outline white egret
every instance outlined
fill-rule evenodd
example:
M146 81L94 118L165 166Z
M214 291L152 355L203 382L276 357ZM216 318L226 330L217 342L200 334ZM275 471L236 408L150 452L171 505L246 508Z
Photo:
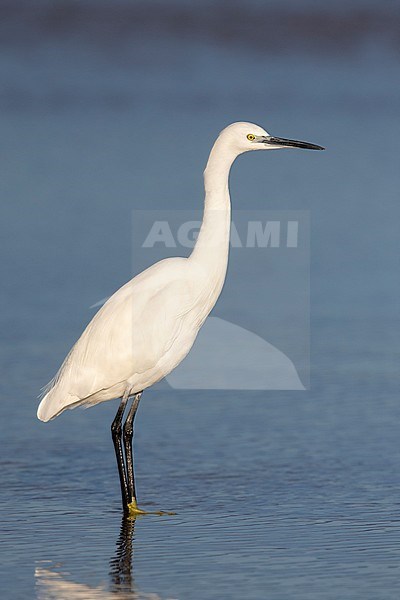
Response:
M136 276L112 295L96 314L69 353L53 380L47 385L37 413L38 419L47 422L66 410L81 406L91 406L104 401L121 397L121 402L111 428L118 466L124 512L134 515L144 513L138 508L135 488L132 451L133 423L142 392L171 372L188 354L202 325L218 299L225 280L229 249L231 209L228 181L231 166L237 156L247 151L276 149L288 147L322 150L322 146L272 136L262 128L250 123L238 122L230 125L221 132L213 146L204 172L205 200L203 219L195 247L188 258L175 257L160 261ZM133 401L122 428L123 416L130 397Z

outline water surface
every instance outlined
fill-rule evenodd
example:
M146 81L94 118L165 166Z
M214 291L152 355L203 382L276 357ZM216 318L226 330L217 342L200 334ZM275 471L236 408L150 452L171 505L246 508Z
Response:
M59 24L28 11L17 23L10 8L0 68L5 85L1 100L2 291L1 391L2 491L0 502L2 538L1 597L11 599L133 598L194 600L391 599L399 598L400 520L399 384L398 173L399 138L396 126L399 102L398 49L391 36L390 3L367 2L365 8L383 13L341 44L334 27L329 51L316 52L323 42L304 27L296 30L296 37L279 48L255 42L249 26L237 41L219 38L209 19L195 37L152 20L151 38L138 29L105 38L107 18L85 38L87 16L67 15ZM154 390L144 394L138 417L136 441L138 490L143 507L177 511L176 516L138 518L134 524L121 522L119 491L109 427L117 404L111 403L86 411L68 412L47 426L35 418L38 389L50 379L67 351L93 313L90 306L111 293L131 276L131 217L133 209L199 208L202 200L201 172L213 137L227 122L245 119L261 123L278 135L314 141L329 148L321 159L299 153L247 156L239 160L231 176L233 208L307 209L311 214L311 390L303 392L246 392ZM214 314L221 315L235 288L235 267L231 265L226 288ZM249 278L249 293L268 311L268 299L257 295L257 281ZM337 22L355 23L345 5L338 4ZM231 27L243 23L243 10L237 16Z

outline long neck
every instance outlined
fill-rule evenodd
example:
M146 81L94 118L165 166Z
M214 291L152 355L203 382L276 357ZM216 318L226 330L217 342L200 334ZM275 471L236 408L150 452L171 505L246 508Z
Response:
M211 151L204 173L205 199L203 219L196 244L191 255L190 259L200 263L207 271L211 281L215 278L224 280L228 261L231 213L231 208L228 183L230 168L237 155L219 138L215 143Z

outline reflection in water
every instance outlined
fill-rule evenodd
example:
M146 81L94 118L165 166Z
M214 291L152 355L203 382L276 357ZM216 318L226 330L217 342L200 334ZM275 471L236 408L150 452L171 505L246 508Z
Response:
M133 574L133 546L135 519L123 517L122 519L120 535L117 541L117 549L114 557L110 561L110 588L113 592L122 594L130 592L136 595Z
M158 600L162 600L158 594L140 592L135 586L133 571L133 547L135 519L123 517L120 534L116 544L117 548L115 555L110 561L110 584L108 589L104 586L95 587L71 581L67 579L60 573L47 568L39 567L35 568L36 590L36 600Z

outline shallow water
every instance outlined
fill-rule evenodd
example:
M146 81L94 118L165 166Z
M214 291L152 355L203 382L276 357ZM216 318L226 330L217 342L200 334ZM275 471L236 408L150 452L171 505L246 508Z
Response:
M113 405L86 412L70 413L47 427L35 422L33 413L23 431L29 435L25 445L3 432L9 455L3 470L6 475L2 505L4 534L2 567L4 588L9 598L31 597L35 578L37 598L106 598L109 589L123 597L198 598L336 598L342 595L353 598L397 597L399 589L400 528L398 427L400 407L390 386L382 396L381 387L361 382L354 386L346 376L346 386L321 381L321 390L302 400L289 393L248 394L163 392L144 395L137 427L137 480L143 508L175 510L176 516L138 518L134 524L125 523L122 541L118 537L121 524L117 476L108 432ZM16 432L12 420L6 431Z
M399 374L398 175L399 140L395 126L399 107L398 54L392 39L366 27L343 49L338 38L327 53L314 53L316 41L299 28L295 42L282 49L260 47L247 32L240 44L217 39L211 20L197 36L181 36L168 28L155 38L125 32L106 40L94 29L88 42L72 16L54 37L51 19L41 28L28 10L21 30L9 25L0 64L5 89L1 99L2 156L0 161L2 277L0 411L2 493L0 499L2 541L1 596L8 599L118 598L198 600L386 599L399 598L400 530ZM138 518L135 522L121 523L119 489L109 429L117 404L111 403L86 411L73 411L46 425L36 421L37 395L94 312L89 307L121 285L131 274L131 218L133 209L200 208L202 195L201 171L214 134L229 121L244 119L265 123L276 134L323 143L328 149L322 158L297 154L243 157L232 172L233 209L309 210L311 215L311 389L304 392L177 391L159 388L144 394L138 416L135 442L138 491L142 507L176 511L176 516ZM215 315L225 316L234 293L237 272L233 263ZM258 280L248 275L253 304L268 311L268 298L256 293ZM248 298L244 293L236 301L245 308Z
M3 398L1 423L3 490L1 502L3 539L2 588L7 598L36 597L40 599L87 598L255 598L397 598L399 591L400 527L399 477L400 457L398 446L400 409L397 397L396 369L389 343L373 350L355 341L368 331L369 322L346 323L347 333L354 341L340 352L345 360L332 364L332 357L339 356L335 341L338 326L319 326L324 341L315 344L314 388L300 397L298 392L151 391L144 395L137 421L136 445L138 490L143 508L174 510L177 516L138 518L135 523L121 523L119 491L109 430L116 403L109 403L91 410L67 413L47 426L35 421L35 405L27 395L27 385L21 384L21 399ZM391 322L381 331L388 342L392 338Z

